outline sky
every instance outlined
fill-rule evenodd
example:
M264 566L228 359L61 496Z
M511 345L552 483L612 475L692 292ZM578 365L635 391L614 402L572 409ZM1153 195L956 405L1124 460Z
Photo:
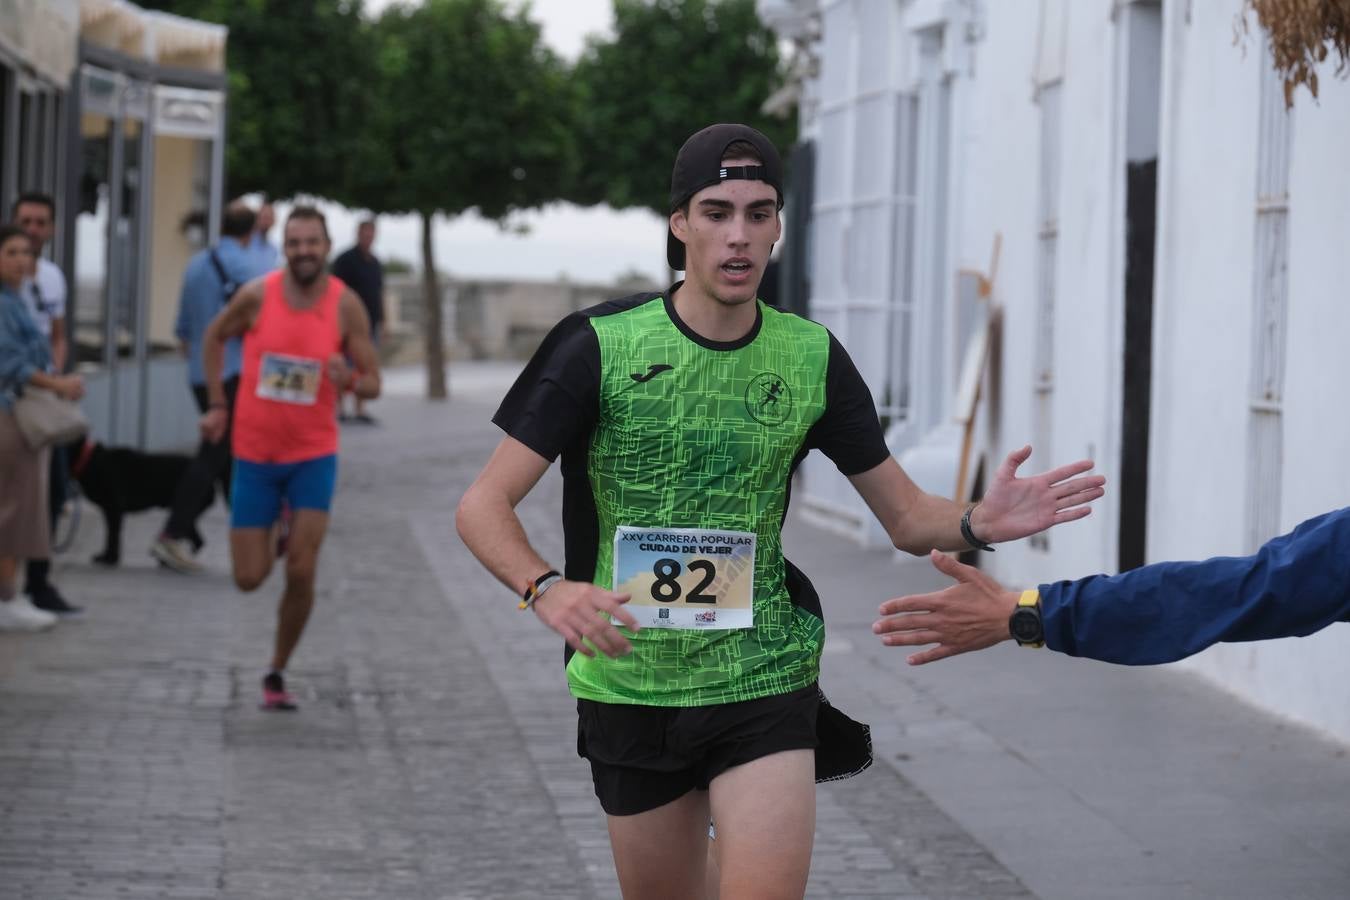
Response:
M439 220L434 232L434 252L438 269L458 277L552 279L564 276L575 282L607 283L636 270L659 284L666 282L664 219L644 210L615 211L605 206L581 208L566 204L557 204L516 218L530 229L525 236L504 233L498 226L475 215L463 215L451 221ZM587 34L609 32L612 21L611 0L532 0L532 17L541 24L544 38L561 56L573 61L583 49ZM379 219L375 249L380 258L398 258L420 266L420 223L412 216L384 216ZM336 252L353 243L359 213L325 203ZM394 0L365 0L364 7L374 15Z

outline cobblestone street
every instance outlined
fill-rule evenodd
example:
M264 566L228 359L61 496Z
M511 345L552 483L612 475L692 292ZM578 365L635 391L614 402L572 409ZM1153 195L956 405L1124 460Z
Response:
M258 682L269 652L279 576L254 595L240 595L229 581L225 514L218 505L204 522L210 574L193 579L158 570L144 552L160 522L158 512L129 519L123 567L107 572L87 563L103 536L96 511L86 508L76 546L58 564L58 585L88 612L42 635L0 635L0 898L612 898L618 896L604 823L575 744L575 712L560 671L561 641L516 611L512 597L475 564L453 533L453 505L499 436L489 423L491 393L468 384L445 406L397 396L379 402L380 429L347 428L332 528L321 559L318 603L290 672L302 711L287 716L258 710ZM1262 717L1179 674L1129 672L1041 656L1026 673L1075 672L1076 700L1050 696L1073 715L1121 696L1170 696L1165 711L1124 709L1133 722L1168 715L1236 748L1239 768L1218 763L1222 786L1288 766L1261 797L1234 789L1236 810L1204 793L1206 781L1176 791L1183 812L1153 834L1137 789L1119 783L1129 772L1105 775L1102 797L1079 787L1097 740L1046 727L1044 739L1083 749L1077 766L1048 753L1027 777L1028 738L979 698L997 694L988 679L1012 658L1001 651L916 672L866 638L878 600L935 583L923 566L896 566L889 554L852 547L793 522L787 544L822 588L831 629L824 684L836 703L875 726L879 763L861 777L821 788L810 896L907 898L1144 897L1239 896L1334 897L1350 883L1345 749ZM521 508L528 529L546 556L561 561L556 468ZM1142 740L1163 785L1186 784L1183 769L1154 741ZM1033 840L1062 842L1077 863L1075 887L1054 850L1017 851ZM1106 753L1116 743L1090 711L1080 713ZM1202 814L1216 834L1177 848ZM1225 860L1246 860L1273 882L1238 870L1216 877ZM1228 819L1259 807L1258 822Z

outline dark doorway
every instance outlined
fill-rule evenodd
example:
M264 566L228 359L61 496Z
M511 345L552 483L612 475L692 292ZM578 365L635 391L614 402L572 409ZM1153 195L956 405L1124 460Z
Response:
M774 288L777 295L777 306L802 316L808 315L811 292L811 232L812 206L814 202L815 149L812 141L803 141L793 148L787 161L786 186L787 221L782 240L779 265L775 267Z
M1124 311L1125 318L1123 364L1122 443L1120 478L1119 569L1123 571L1144 565L1147 515L1148 468L1150 419L1152 333L1157 159L1127 164Z
M1121 453L1118 487L1120 502L1118 565L1120 572L1138 567L1146 561L1154 273L1161 76L1162 72L1162 4L1144 0L1124 6L1119 27L1127 64L1124 148L1125 166L1124 251Z

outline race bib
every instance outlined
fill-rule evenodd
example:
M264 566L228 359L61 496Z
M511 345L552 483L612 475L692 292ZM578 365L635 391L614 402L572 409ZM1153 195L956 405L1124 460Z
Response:
M279 402L301 405L312 405L316 403L322 375L322 361L314 359L270 353L262 353L256 392L258 397Z
M642 627L662 627L688 629L741 629L753 627L753 590L756 537L753 533L704 529L620 527L615 531L613 591L632 595L626 607Z

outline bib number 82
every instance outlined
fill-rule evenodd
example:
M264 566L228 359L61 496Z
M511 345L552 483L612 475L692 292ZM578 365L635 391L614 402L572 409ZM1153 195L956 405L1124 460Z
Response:
M651 588L651 595L654 600L665 603L678 602L684 590L677 580L682 571L680 562L671 558L661 558L653 566L653 574L657 577ZM716 577L716 567L710 560L696 559L688 563L688 569L692 572L702 573L702 579L684 599L689 603L715 604L718 598L714 595L703 593Z

